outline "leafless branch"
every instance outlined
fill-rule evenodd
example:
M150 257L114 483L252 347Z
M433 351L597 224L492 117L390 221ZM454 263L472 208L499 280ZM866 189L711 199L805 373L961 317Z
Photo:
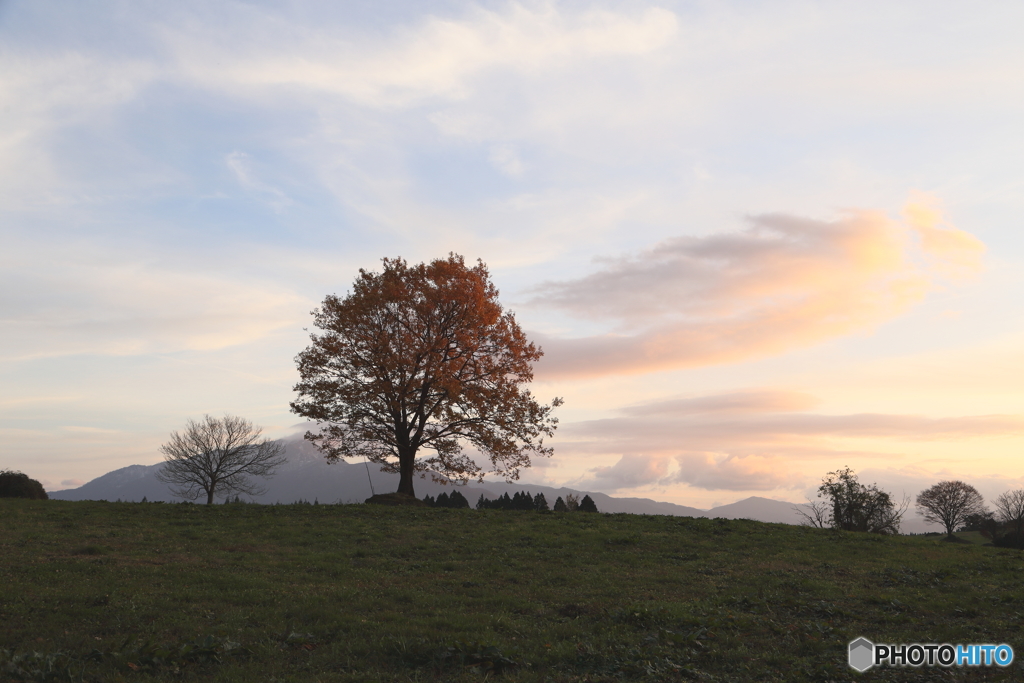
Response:
M249 478L270 476L286 460L281 455L281 445L260 437L262 430L243 418L227 415L221 419L206 415L200 423L189 420L183 432L172 432L169 441L160 448L166 458L164 466L157 475L158 480L173 485L172 491L183 498L193 500L206 493L208 505L213 503L215 493L242 493L255 496L266 491Z
M822 501L813 501L808 497L807 510L794 506L794 509L802 519L801 525L819 528L831 528L831 522L829 505Z

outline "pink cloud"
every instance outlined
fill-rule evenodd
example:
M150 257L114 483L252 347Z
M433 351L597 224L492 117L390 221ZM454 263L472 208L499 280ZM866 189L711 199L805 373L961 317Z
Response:
M616 464L608 467L593 468L590 472L590 476L576 484L583 488L592 488L604 491L633 488L655 483L665 478L668 472L671 459L666 456L625 453Z
M919 235L922 250L935 261L947 276L955 277L973 274L981 268L982 260L986 247L982 242L969 233L946 224L939 210L935 207L938 202L936 198L924 193L916 193L911 201L907 203L903 210L903 215L908 225Z
M773 413L803 410L813 407L819 402L817 398L802 392L766 390L758 391L737 392L699 397L667 400L620 408L619 412L628 415L642 416L673 415L744 413Z
M964 439L989 436L1018 435L1024 433L1024 415L989 415L942 418L908 415L864 414L838 415L810 414L727 415L722 417L653 415L641 417L635 413L631 416L565 423L559 428L559 435L567 440L558 445L559 450L620 450L624 452L705 451L736 453L791 454L802 452L818 455L834 450L830 440L836 438L885 438L909 440Z
M797 488L803 485L801 479L794 476L780 459L753 455L749 456L730 455L719 457L709 453L688 453L676 457L680 467L673 480L708 490L765 491L780 488Z
M823 459L836 462L835 468L852 459L901 457L907 441L959 440L1024 434L1024 415L981 415L934 418L917 415L879 414L820 414L805 411L817 403L814 397L798 392L761 390L667 400L619 408L619 416L605 419L564 423L559 430L558 452L570 456L622 454L615 466L596 468L579 485L605 490L625 489L654 484L667 485L683 482L698 488L736 490L767 490L805 486L804 473L791 471L786 463ZM877 443L891 441L893 453ZM858 440L869 446L858 449Z
M578 280L544 283L529 303L558 309L578 318L610 322L615 331L602 335L573 339L533 334L547 355L537 366L538 377L548 378L640 373L729 362L783 352L872 327L899 314L924 297L945 266L965 263L977 255L979 242L967 233L930 227L916 218L911 229L875 211L851 211L835 221L821 221L780 214L750 216L748 229L736 233L670 239L636 255L604 260L599 270ZM914 233L925 236L922 243L910 239Z

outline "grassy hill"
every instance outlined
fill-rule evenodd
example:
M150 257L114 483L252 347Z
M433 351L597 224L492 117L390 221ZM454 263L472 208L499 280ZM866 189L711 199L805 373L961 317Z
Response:
M0 680L149 681L178 680L245 681L480 680L490 676L512 681L688 680L713 681L1020 680L1022 666L996 670L874 669L860 676L846 666L846 643L861 635L877 642L1010 643L1024 662L1024 556L1016 551L916 537L882 537L745 521L669 517L340 506L194 505L2 500L0 512Z

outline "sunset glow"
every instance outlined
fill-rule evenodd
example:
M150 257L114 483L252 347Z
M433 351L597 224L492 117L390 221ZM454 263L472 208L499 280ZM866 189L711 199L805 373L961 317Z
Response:
M158 5L98 3L109 10L18 0L0 5L0 467L22 470L56 491L130 464L154 464L170 431L206 413L242 415L280 437L302 427L288 407L312 309L329 293L345 294L360 268L378 269L383 256L419 262L456 253L487 263L505 305L544 352L532 390L541 401L564 396L553 459L535 463L523 480L706 507L755 495L802 502L826 472L850 465L867 481L911 495L942 478L964 478L988 497L1024 485L1024 241L1018 220L1024 212L1024 45L1017 35L1024 9L1014 4L914 3L863 8L857 3L816 4L552 2L386 3L368 10L335 3L187 2Z

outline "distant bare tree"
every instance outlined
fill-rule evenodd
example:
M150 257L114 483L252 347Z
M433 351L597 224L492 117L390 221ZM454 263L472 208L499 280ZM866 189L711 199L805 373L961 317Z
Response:
M577 495L571 494L566 494L565 501L566 509L570 512L574 512L578 510L579 504L579 498Z
M879 497L874 498L877 507L873 513L876 524L875 528L870 530L874 533L899 534L902 518L911 504L911 498L904 493L902 499L897 503L890 498L888 494L884 494L885 498Z
M205 492L208 504L213 504L215 493L242 493L256 496L266 491L248 478L269 476L286 460L281 455L281 446L260 436L262 429L244 418L226 415L222 420L207 415L198 423L190 419L182 433L172 432L169 442L160 448L166 458L164 466L156 476L160 481L176 486L171 491L185 499L194 500Z
M1000 521L1013 528L1019 542L1024 536L1024 488L1006 492L997 497L995 505Z
M916 501L917 506L927 522L941 524L945 527L948 535L952 536L955 529L971 515L983 514L985 510L983 497L973 486L957 480L940 482L919 494Z
M807 510L797 507L792 508L802 517L801 525L819 528L828 528L831 526L830 519L830 505L823 501L813 501L808 498L808 502L806 506Z

